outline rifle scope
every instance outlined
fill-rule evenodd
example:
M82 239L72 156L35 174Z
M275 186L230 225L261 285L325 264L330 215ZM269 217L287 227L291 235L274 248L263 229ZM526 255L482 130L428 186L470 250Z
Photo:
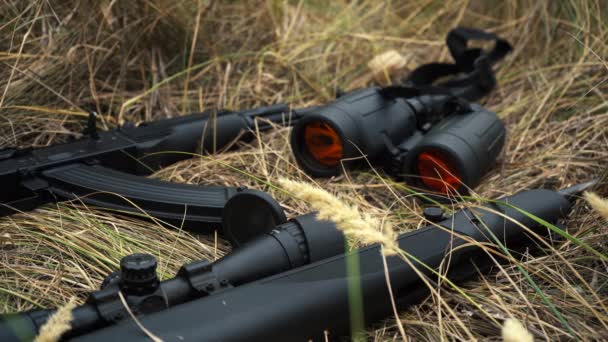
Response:
M432 214L428 217L434 224L398 236L399 247L412 255L412 264L393 257L383 261L380 245L372 245L345 253L344 237L331 222L316 221L313 214L301 216L276 227L273 231L251 241L231 254L213 263L195 262L184 266L174 278L159 283L155 273L156 262L152 256L139 254L122 258L121 271L108 276L101 290L91 294L87 303L73 310L72 329L61 338L82 341L105 341L117 339L142 342L149 339L130 319L118 295L120 289L132 311L144 325L165 341L212 341L325 340L327 331L332 338L350 333L350 285L353 281L360 284L365 323L369 325L393 314L392 298L400 309L420 301L430 291L419 277L425 277L438 287L440 282L432 270L448 270L447 278L458 282L469 279L490 268L494 262L478 244L501 242L514 251L527 248L537 240L531 232L544 236L550 231L527 213L554 224L567 214L578 194L598 181L593 180L560 191L540 190L525 191L476 208L463 209L450 216ZM48 309L0 316L0 341L31 340L53 312ZM353 275L346 266L348 255L359 263L359 274ZM385 266L390 274L393 295L387 290Z
M70 338L84 334L121 321L129 316L119 296L119 291L123 295L131 311L137 316L151 314L199 298L220 293L235 287L277 274L342 253L345 248L344 237L331 222L316 220L314 212L294 218L278 226L273 230L250 241L230 254L214 262L198 261L182 266L176 277L160 282L156 273L156 261L153 256L145 254L134 254L123 258L120 263L121 269L109 275L101 285L101 290L91 293L86 304L78 307L72 311L71 330L62 338ZM25 341L33 339L55 310L42 309L7 315L0 315L0 341Z
M449 95L432 95L414 96L412 89L396 87L383 88L371 87L351 92L326 105L307 109L297 114L299 118L292 131L291 144L294 155L300 166L313 176L326 177L339 174L342 165L360 164L362 154L373 165L383 166L393 176L408 178L412 185L420 186L444 194L453 191L468 193L467 188L477 185L493 163L504 144L505 127L495 114L476 104L470 104ZM409 94L395 94L400 91Z
M558 192L547 190L525 191L479 207L464 209L447 218L443 215L433 218L434 224L400 235L397 240L400 248L411 255L410 263L396 257L388 257L384 262L380 246L373 245L337 255L284 272L228 289L216 295L205 296L164 310L140 317L141 323L164 341L311 341L338 340L345 335L363 336L359 326L351 325L352 285L357 284L364 325L369 326L393 315L393 302L400 310L419 302L430 292L428 284L433 288L445 285L435 272L443 273L453 282L460 283L490 269L496 263L483 246L500 241L515 255L538 243L532 232L544 237L550 231L526 213L555 224L569 212L574 196L589 185L583 184ZM131 320L125 321L78 336L73 340L92 342L113 340L148 341L149 337ZM348 259L357 261L358 271L354 275L347 266ZM389 271L392 293L388 290L385 268ZM248 272L253 263L242 266L242 272Z

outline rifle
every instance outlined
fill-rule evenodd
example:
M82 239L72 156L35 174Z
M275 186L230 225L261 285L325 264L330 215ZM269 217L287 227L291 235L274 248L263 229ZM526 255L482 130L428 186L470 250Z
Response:
M325 331L333 338L353 333L349 315L349 289L352 284L359 286L364 313L364 322L368 325L389 317L393 311L384 270L381 246L373 245L344 253L344 237L331 222L315 220L314 213L298 217L251 241L233 253L213 263L199 261L183 266L175 278L159 282L155 272L156 262L152 256L140 254L125 257L121 262L121 271L106 278L101 290L91 294L87 303L73 310L72 328L63 337L76 341L106 341L116 339L145 342L148 338L128 315L119 297L121 292L132 311L146 328L165 341L200 341L323 340ZM461 282L491 268L493 261L480 244L501 243L511 250L517 250L534 244L539 236L546 236L550 230L533 217L553 224L567 215L577 194L598 181L594 180L558 191L540 189L525 191L492 202L478 208L461 210L448 217L430 214L433 224L398 237L399 248L407 253L410 263L395 257L387 257L387 266L394 299L400 309L416 303L430 292L422 278L439 287L438 273L447 270L446 277L455 282ZM0 339L4 341L32 339L54 310L35 310L1 316ZM348 274L346 265L348 257L359 261L359 274Z
M77 198L86 204L127 213L141 213L133 204L150 215L166 222L178 224L184 220L185 226L194 231L207 233L220 227L223 208L227 200L239 191L236 187L204 186L172 183L143 177L157 169L187 158L201 149L203 153L213 153L229 147L237 140L245 141L253 138L252 131L256 126L261 132L270 129L273 123L290 123L288 115L289 109L284 103L270 106L235 112L227 111L198 113L144 124L137 127L127 126L108 131L97 131L96 126L96 114L90 114L85 136L79 140L47 147L27 150L5 149L0 151L0 185L4 188L0 195L0 216L9 215L17 211L30 210L45 203ZM262 210L273 210L278 207L272 227L286 220L279 206L270 196L261 194Z

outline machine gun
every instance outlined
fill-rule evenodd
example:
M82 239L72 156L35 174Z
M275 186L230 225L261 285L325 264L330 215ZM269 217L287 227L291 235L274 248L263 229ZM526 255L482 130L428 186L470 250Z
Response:
M207 233L220 228L222 212L227 200L237 193L238 188L218 186L200 186L167 182L143 177L162 167L190 157L198 151L205 153L213 153L228 147L237 140L250 140L258 118L257 129L263 131L271 128L271 123L290 123L288 115L289 109L284 103L271 106L236 112L227 111L198 113L144 124L137 127L124 127L108 131L97 131L95 115L90 115L85 137L75 141L42 148L25 150L7 149L0 151L0 185L4 188L0 195L0 216L12 214L16 211L30 210L44 203L77 198L86 204L127 213L140 213L137 207L149 214L166 222L178 224L184 220L187 227L193 231ZM268 200L267 206L259 210L273 210L278 207L272 226L286 221L279 206L270 196L261 195L263 201Z
M223 258L212 263L201 261L185 265L172 280L159 281L155 272L156 262L152 256L140 254L125 257L121 262L121 270L105 279L101 290L91 294L87 303L73 310L72 328L63 337L75 341L107 341L116 339L145 342L148 338L129 317L119 297L123 296L130 309L147 329L165 341L213 341L324 340L324 331L336 338L352 332L349 311L349 287L353 282L360 287L365 323L369 325L390 316L393 311L384 271L381 246L373 245L345 253L344 237L331 222L317 221L313 214L298 217L255 239ZM492 260L480 244L500 243L513 250L533 245L538 237L546 236L550 229L538 223L542 220L554 224L569 213L574 196L597 181L591 181L559 191L540 189L526 191L502 198L480 207L461 210L450 217L432 215L432 225L398 236L399 249L407 252L410 263L393 256L387 259L390 283L396 304L401 309L416 303L429 293L429 289L423 282L422 277L438 285L438 269L448 270L446 276L453 282L466 280L491 267ZM28 312L4 315L0 319L0 341L31 340L54 310L34 310ZM359 261L359 274L349 274L346 265L348 257Z

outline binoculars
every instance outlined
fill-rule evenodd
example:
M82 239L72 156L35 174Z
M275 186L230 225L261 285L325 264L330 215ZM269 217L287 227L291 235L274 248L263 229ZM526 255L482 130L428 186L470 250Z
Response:
M298 120L293 129L290 141L293 152L298 163L308 173L317 177L326 177L338 175L344 167L351 167L361 163L364 158L372 165L383 167L390 175L408 180L410 185L422 187L441 194L447 194L455 191L462 194L468 193L468 189L477 185L500 153L505 141L505 127L496 114L475 103L470 103L450 95L418 95L410 88L393 87L385 88L370 87L351 92L326 105L306 109L304 113L297 113Z

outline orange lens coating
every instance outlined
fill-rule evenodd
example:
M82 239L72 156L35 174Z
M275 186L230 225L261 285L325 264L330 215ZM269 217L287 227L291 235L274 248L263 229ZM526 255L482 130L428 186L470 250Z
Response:
M304 139L306 148L311 157L323 166L334 167L339 163L343 156L343 146L337 132L327 123L318 121L313 121L305 126L304 131Z
M437 150L428 150L419 154L417 160L417 168L422 181L429 189L446 194L448 193L448 190L455 190L459 188L461 184L461 180L453 161L444 153Z

